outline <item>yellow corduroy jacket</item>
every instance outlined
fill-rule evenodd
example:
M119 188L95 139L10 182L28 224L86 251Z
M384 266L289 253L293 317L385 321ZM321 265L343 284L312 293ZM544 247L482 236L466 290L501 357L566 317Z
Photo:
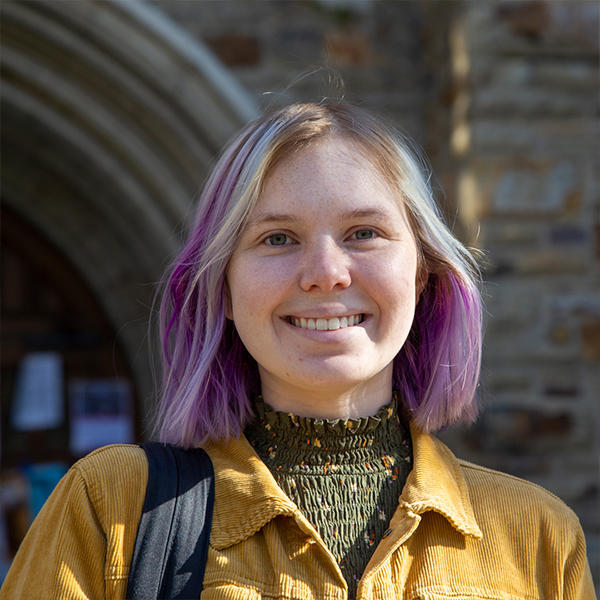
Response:
M576 515L557 498L534 484L459 460L439 440L412 427L414 463L385 537L381 540L360 581L357 598L368 600L401 599L492 600L576 599L591 600L595 597L582 532ZM0 592L2 600L125 599L129 565L143 503L147 477L145 452L137 446L110 446L98 450L78 462L62 480L31 527ZM347 587L337 563L313 527L280 488L245 438L206 447L215 468L215 503L210 544L202 600L299 599L340 600L347 597Z

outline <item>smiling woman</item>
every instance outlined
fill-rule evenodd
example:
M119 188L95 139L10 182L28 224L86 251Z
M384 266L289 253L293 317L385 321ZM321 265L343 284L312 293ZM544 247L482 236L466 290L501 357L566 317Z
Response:
M529 600L547 598L593 598L593 591L582 531L574 514L560 500L533 484L459 460L432 433L440 427L474 420L481 351L481 306L475 260L441 220L425 172L403 138L363 111L343 103L291 105L251 123L223 153L203 191L187 243L167 275L160 313L164 371L157 430L162 441L188 448L203 447L214 467L215 498L206 565L184 560L185 572L205 569L202 600L254 598L310 599L443 598ZM13 597L124 598L149 467L141 448L121 446L104 449L80 461L67 475L36 520L15 561L4 589ZM198 516L192 511L178 526L186 533Z

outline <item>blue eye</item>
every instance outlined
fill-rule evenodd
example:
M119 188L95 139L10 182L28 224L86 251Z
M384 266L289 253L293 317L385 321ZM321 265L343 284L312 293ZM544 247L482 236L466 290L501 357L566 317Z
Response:
M289 238L286 234L280 233L269 235L266 239L267 244L271 246L281 246L286 245Z
M362 229L355 232L354 233L355 239L360 240L368 240L374 238L376 234L373 230L367 229Z

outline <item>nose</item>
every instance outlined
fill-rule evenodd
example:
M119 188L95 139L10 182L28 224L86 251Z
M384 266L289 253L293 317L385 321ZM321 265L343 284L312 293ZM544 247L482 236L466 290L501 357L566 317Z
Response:
M349 287L351 283L350 264L350 257L334 240L326 239L312 245L305 253L300 275L300 287L305 291L313 291L317 290L328 292Z

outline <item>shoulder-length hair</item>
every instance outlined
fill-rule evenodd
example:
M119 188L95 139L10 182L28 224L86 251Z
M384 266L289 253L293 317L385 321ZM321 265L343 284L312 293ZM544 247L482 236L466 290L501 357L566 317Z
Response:
M233 323L226 318L225 276L228 263L268 175L282 158L326 136L338 136L357 146L398 193L398 201L404 204L418 248L417 288L420 293L410 334L394 360L393 382L413 420L426 431L433 431L454 423L473 421L477 412L475 392L479 376L481 353L481 301L478 289L478 269L470 252L454 237L444 223L432 194L427 168L409 148L407 140L361 109L342 102L292 105L265 116L248 125L224 151L213 170L200 197L196 215L186 243L168 271L159 312L163 375L157 426L161 440L187 447L239 435L252 416L251 397L261 392L257 364L242 344Z

